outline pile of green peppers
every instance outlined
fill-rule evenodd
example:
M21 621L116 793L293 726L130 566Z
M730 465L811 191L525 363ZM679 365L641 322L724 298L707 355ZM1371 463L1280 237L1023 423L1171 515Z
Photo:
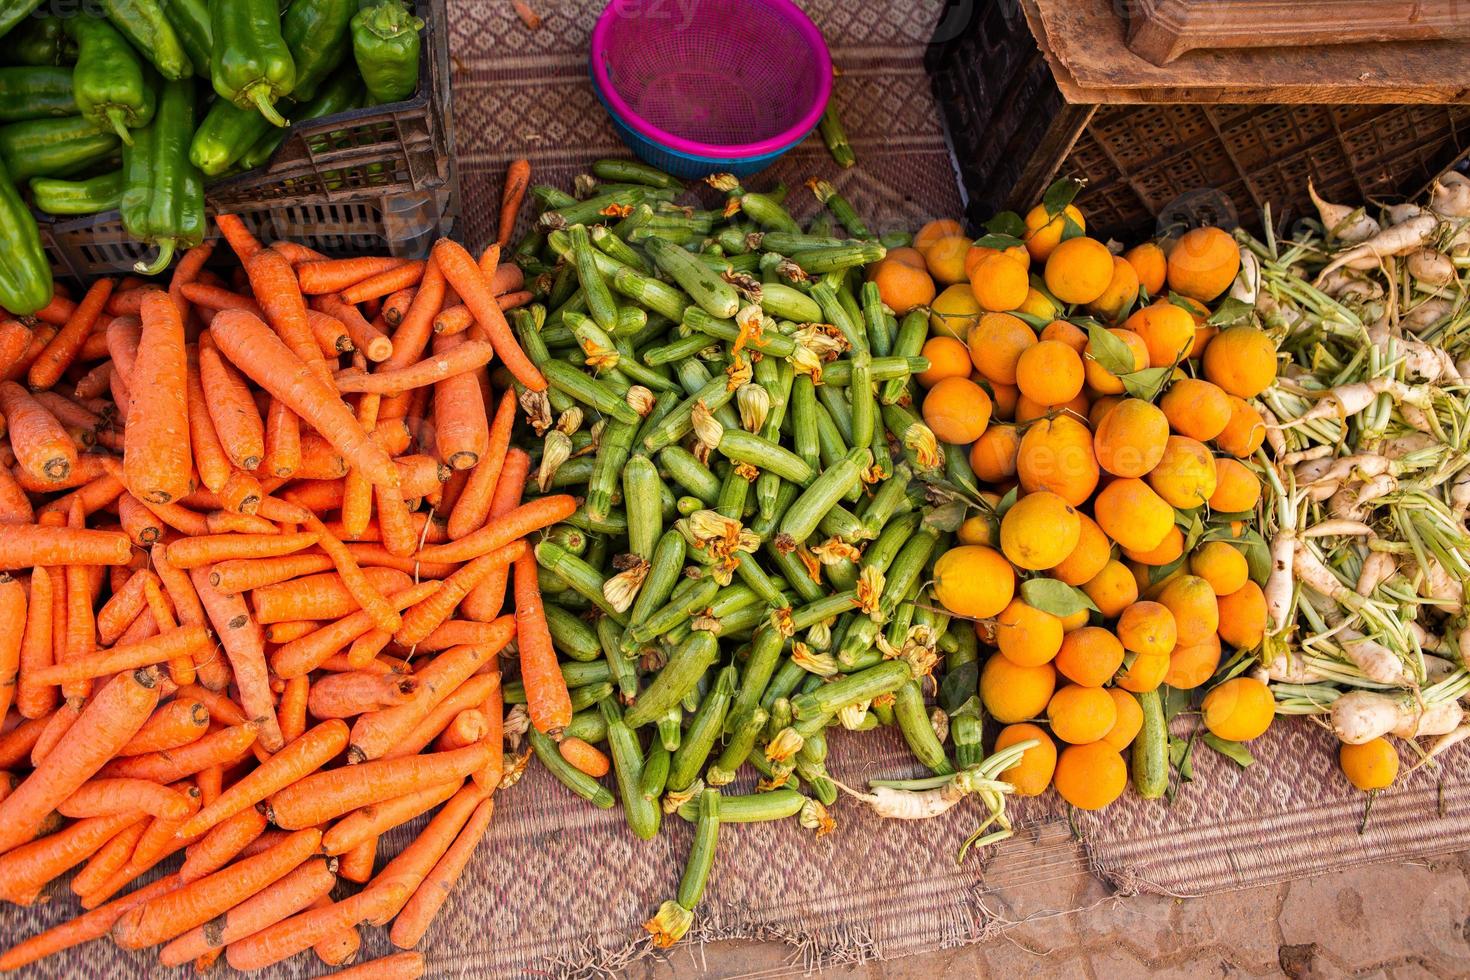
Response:
M51 301L50 266L32 210L65 217L118 210L128 235L156 249L137 271L152 273L164 270L178 253L201 242L205 225L205 182L264 165L284 140L291 121L314 119L366 105L402 101L418 87L423 23L406 0L104 0L70 16L52 16L39 11L37 0L0 4L0 226L16 230L15 245L0 260L0 307L15 315L31 314Z

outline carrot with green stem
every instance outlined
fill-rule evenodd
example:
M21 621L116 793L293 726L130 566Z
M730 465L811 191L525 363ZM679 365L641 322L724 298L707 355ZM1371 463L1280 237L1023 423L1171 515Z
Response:
M53 598L52 573L45 567L32 568L26 618L21 635L18 663L18 671L14 702L22 718L33 719L42 717L54 708L57 693L54 686L36 683L35 672L51 664L52 658L52 606Z
M240 703L250 721L257 726L261 745L268 751L276 752L284 743L274 711L274 701L270 688L264 649L264 640L259 623L252 617L242 595L227 596L219 592L210 584L207 567L196 567L189 570L190 579L230 663L234 681L240 693Z
M165 783L176 782L213 765L231 765L247 756L257 737L256 726L247 723L220 729L183 746L169 750L113 759L98 771L103 778L136 778Z
M528 160L516 159L508 166L503 187L496 244L501 249L506 248L511 240L531 178L531 166Z
M389 937L395 946L406 949L413 947L421 940L444 903L489 827L494 812L494 800L487 798L479 802L450 845L418 886L395 920Z
M88 858L114 836L139 818L136 813L112 813L81 820L60 831L19 847L0 857L0 898L21 905L33 904L46 884Z
M145 297L142 309L142 328L133 375L148 381L130 389L130 403L124 435L123 480L133 494L145 502L169 503L187 494L191 488L192 457L187 414L187 364L183 321L177 306L165 292L155 292Z
M514 573L518 649L530 720L539 732L555 736L571 722L572 708L566 683L561 673L541 599L536 560L529 552L515 562Z
M20 467L39 482L58 481L66 478L78 464L77 447L58 420L18 384L7 381L0 383L0 412L7 420L10 444Z
M348 726L338 718L323 722L289 743L264 763L229 787L213 804L202 809L178 829L181 836L194 836L208 830L220 822L257 803L294 782L319 769L336 756L348 745Z
M160 706L136 734L118 752L119 757L171 750L194 741L206 734L210 721L208 709L198 699L176 696L174 699Z
M487 278L476 262L463 247L448 239L441 239L434 245L433 254L448 282L474 314L479 328L494 346L496 353L517 380L532 391L546 391L546 380L520 347L496 301Z
M87 337L91 333L111 296L115 283L113 279L104 277L94 281L59 331L29 367L27 381L30 388L37 391L52 388L78 356Z
M95 694L74 725L45 759L10 795L0 802L0 854L28 840L50 812L91 777L142 727L158 701L158 673L151 668L118 674Z
M180 879L185 882L196 880L224 867L238 856L265 831L267 823L263 814L253 808L248 808L216 825L195 843L186 848L186 858L179 870Z
M321 832L314 828L296 832L265 852L236 862L227 867L133 908L119 919L111 932L115 941L124 949L138 949L170 940L234 907L290 873L320 848Z
M507 567L528 553L530 546L523 540L518 540L491 553L472 560L444 580L444 588L428 599L404 613L401 626L393 638L402 646L412 646L425 638L448 619L466 595L494 569Z
M211 322L211 332L220 350L249 377L310 425L376 484L397 486L397 474L387 453L372 441L334 391L298 357L259 319L240 311L224 311Z
M308 673L358 638L376 627L373 615L365 609L319 628L316 632L285 644L272 653L270 660L271 669L278 677L287 678ZM402 610L424 599L443 586L440 581L426 581L389 596L390 605L396 610Z
M218 439L230 461L237 467L246 470L253 470L260 465L265 453L265 427L250 389L235 368L221 354L209 331L200 334L198 346L199 377L208 413Z
M515 634L514 619L504 616L498 623L501 633L489 644L451 648L415 672L417 687L403 704L359 716L352 727L347 759L352 762L382 758L399 745L434 708L500 652Z

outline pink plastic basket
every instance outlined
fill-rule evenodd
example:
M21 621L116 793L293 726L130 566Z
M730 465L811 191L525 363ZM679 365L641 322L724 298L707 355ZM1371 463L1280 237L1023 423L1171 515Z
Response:
M699 0L695 3L650 3L646 0L611 0L593 31L590 69L597 92L628 144L643 158L685 176L698 176L722 169L748 173L760 169L803 140L814 129L825 110L832 87L831 59L819 29L791 0Z

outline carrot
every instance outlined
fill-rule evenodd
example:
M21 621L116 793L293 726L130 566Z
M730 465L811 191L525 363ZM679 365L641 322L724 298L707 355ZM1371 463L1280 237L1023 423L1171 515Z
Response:
M188 839L176 838L173 833L182 819L154 817L150 821L125 865L95 889L82 896L82 907L93 908L104 902L122 888L189 843ZM192 809L197 809L199 793L191 784L183 783L176 787L188 793Z
M409 309L417 292L418 287L416 285L393 292L384 300L381 312L384 322L389 326L396 328L401 324ZM427 273L427 262L423 271Z
M419 688L419 681L415 676L365 671L346 671L316 680L311 686L308 703L310 714L317 718L347 718L392 707L404 703Z
M443 590L404 613L402 626L393 636L401 646L412 646L426 637L449 618L468 592L496 567L506 567L528 553L528 545L522 539L467 563L445 580Z
M459 790L429 822L414 840L379 872L370 884L368 889L392 887L403 896L394 905L368 920L375 925L383 925L400 912L411 896L431 873L472 815L489 795L471 782Z
M608 773L610 766L607 756L594 746L578 738L568 737L562 739L557 748L565 760L579 770L592 777L600 778Z
M54 713L54 709L35 718L25 720L0 736L0 768L7 769L16 767L28 758Z
M57 326L41 325L32 330L30 342L21 357L10 365L0 376L0 380L13 381L24 377L30 366L58 331Z
M179 620L184 625L205 625L208 621L204 607L188 573L168 560L166 546L160 543L153 546L150 555L153 568L174 606ZM210 691L222 690L230 680L230 669L226 660L218 656L214 648L209 648L196 657L195 666L199 681Z
M389 296L395 292L415 286L420 282L424 274L426 263L421 260L413 260L404 264L361 280L342 290L339 295L342 301L351 304L359 304L371 300Z
M238 470L233 472L225 484L217 492L225 511L237 516L254 517L265 494L259 481L251 474L242 470Z
M474 317L469 308L462 304L446 308L435 317L433 323L433 332L437 335L454 335L462 333L466 330L475 322Z
M248 808L216 825L196 843L187 848L185 860L179 871L180 879L185 882L196 880L222 868L237 856L266 829L265 816L253 808Z
M323 261L327 259L326 255L308 247L292 241L283 240L272 243L271 248L277 251L295 267L306 262L312 262Z
M257 738L256 727L247 723L218 730L183 746L170 750L114 759L98 771L104 778L128 778L149 779L157 782L172 783L216 764L232 764L246 755Z
M278 399L273 398L266 415L266 455L262 466L264 471L278 478L289 478L295 473L301 462L301 436L298 416Z
M475 782L492 794L499 788L504 775L504 715L503 692L501 685L497 682L488 691L481 706L481 711L487 721L487 730L484 737L484 743L491 748L491 759L484 767L472 775Z
M320 724L285 746L267 761L226 790L214 804L201 810L180 828L179 833L185 837L199 834L322 767L347 746L348 728L340 719L331 719Z
M312 299L313 308L333 317L342 323L352 341L355 350L361 352L367 360L376 363L386 360L392 353L393 343L377 325L363 316L357 307L336 296L319 296Z
M217 919L189 928L160 950L160 960L164 966L179 966L261 930L307 907L330 892L337 879L333 872L331 859L313 855L290 872L224 912Z
M50 811L102 768L103 764L141 728L158 701L157 671L145 669L119 674L99 690L64 737L42 762L0 805L0 854L28 840Z
M458 780L453 780L411 791L403 795L367 805L353 811L333 824L323 836L323 848L327 854L336 855L344 854L433 808L453 796L462 783Z
M486 402L477 377L471 373L460 373L435 383L434 408L435 444L439 457L455 469L471 468L489 449L489 425L486 413ZM434 343L435 359L452 356L455 349L467 343L459 338L440 337Z
M412 673L408 661L384 655L380 655L361 667L357 667L350 663L348 654L342 653L330 657L319 666L320 670L330 673L364 672L378 674L391 674L402 677Z
M307 312L308 322L323 357L332 360L343 354L352 352L355 348L345 324L336 317L310 307Z
M0 465L0 524L33 524L35 512L26 493L7 469Z
M280 529L273 523L259 516L220 509L204 515L208 534L224 534L228 533L255 534L270 536L280 533ZM247 487L236 487L236 492L243 492L246 503L251 500L251 491ZM259 496L254 496L254 500L258 506Z
M294 476L303 479L335 479L344 477L349 471L348 461L324 438L314 431L302 432L300 443L300 456Z
M211 332L220 350L249 376L322 434L330 443L364 472L372 482L396 486L396 473L387 454L371 441L339 398L257 318L239 311L224 311L212 321Z
M33 391L33 397L64 426L77 429L94 430L104 423L102 417L84 406L54 391L46 390Z
M371 517L372 507L372 486L363 473L354 469L347 472L343 482L343 497L339 516L345 529L354 535L360 534ZM377 395L364 395L359 398L357 408L357 420L362 427L371 434L375 428L381 397Z
M44 932L11 946L0 954L0 971L14 970L80 944L106 935L117 920L132 907L168 892L178 886L178 875L167 875L131 893L74 918L68 919Z
M277 644L284 644L304 636L321 628L323 622L315 620L297 620L270 624L262 626L264 636L267 642Z
M485 747L477 745L449 752L369 761L307 776L277 792L268 802L268 815L276 825L289 830L318 824L360 807L402 795L415 787L462 778L482 766L486 756Z
M199 771L195 776L195 783L199 790L201 806L207 806L219 797L223 790L224 770L222 765L217 764Z
M464 711L481 707L491 692L500 686L500 676L498 671L488 669L472 676L430 710L406 735L385 754L384 758L396 758L416 753L429 745L445 730L456 716Z
M284 919L229 944L226 951L227 963L236 970L249 971L270 966L314 946L322 940L380 914L385 909L400 904L406 898L401 887L370 887L362 892L321 908L309 910Z
M182 287L192 282L198 277L213 254L216 243L209 241L189 249L179 261L175 267L167 290L179 308L181 316L188 316L188 300L182 295Z
M488 728L488 723L484 715L476 707L459 711L434 741L434 751L447 751L482 741Z
M385 272L410 265L413 260L383 256L365 256L343 259L331 259L304 263L295 269L302 293L313 295L340 293L351 286Z
M0 630L0 719L4 718L15 695L19 679L23 633L22 624L27 624L27 588L18 580L4 572L0 572L0 624L5 624Z
M272 653L270 660L271 669L278 677L287 678L307 673L357 638L374 628L374 618L368 611L363 610L325 626L313 633L284 645ZM388 599L395 610L406 608L434 593L442 586L439 581L427 581L396 593Z
M112 813L78 821L61 831L21 846L0 857L0 898L22 905L33 904L46 883L88 858L121 830L138 819L135 813Z
M163 663L181 657L187 657L210 644L207 632L202 626L188 626L168 631L140 642L116 646L106 651L87 654L41 668L35 674L35 682L43 684L65 684Z
M324 554L304 552L269 558L245 559L233 559L213 564L209 571L209 582L222 594L235 594L293 580L303 576L333 568L331 560Z
M396 946L406 949L415 946L422 938L453 888L488 829L494 810L493 800L486 798L479 803L451 844L419 885L396 919L390 932L390 939Z
M244 263L252 293L264 312L264 319L294 355L310 367L321 361L321 354L308 322L306 301L298 286L295 272L288 260L277 250L266 248Z
M358 883L364 883L371 879L376 861L378 838L372 837L362 842L342 855L339 864L339 873L346 880Z
M400 369L365 374L349 371L339 372L334 378L337 389L344 393L367 393L390 394L431 385L454 376L476 371L488 364L496 353L491 345L483 341L472 340L461 343L452 349Z
M132 739L118 750L118 756L138 755L153 752L170 750L194 741L207 732L210 719L209 712L202 702L195 699L177 697L158 708Z
M474 314L478 325L494 346L496 352L515 378L532 391L544 391L548 385L540 372L521 349L495 299L486 276L463 247L448 239L439 239L432 252L448 282Z
M21 468L39 481L59 481L65 479L78 463L76 446L60 422L18 384L8 381L0 383L0 411L8 421L10 444Z
M417 980L425 974L425 963L423 955L417 952L403 952L370 960L347 969L339 970L334 975L340 980Z
M354 669L365 666L374 661L392 639L392 635L387 631L379 629L373 629L354 639L346 654L347 661Z
M118 497L118 514L121 526L131 542L142 547L150 546L162 537L165 524L149 509L129 493L125 492Z
M52 614L53 592L51 573L45 567L34 567L31 574L27 617L24 622L19 655L15 705L22 717L29 719L41 718L55 707L56 691L52 686L37 683L34 678L37 671L49 665L52 660Z
M130 403L124 435L124 483L141 501L167 503L185 495L191 488L192 457L189 439L186 386L187 368L183 322L178 309L166 293L154 291L145 297L142 309L142 329L133 376L148 380L130 389Z
M361 608L337 572L329 572L302 577L273 585L254 588L252 602L257 620L263 624L305 619L325 620L342 618ZM413 584L410 575L394 569L374 567L363 570L362 575L375 587L386 593L399 591Z
M31 329L19 320L5 316L0 322L0 374L6 372L24 356L31 343L33 335Z
M240 703L250 721L258 727L260 742L265 749L272 752L279 750L284 743L274 711L274 702L270 690L264 651L264 641L260 626L250 614L242 596L224 596L209 583L207 569L197 566L189 571L191 581L225 651L240 695Z
M379 487L374 489L377 501L381 536L385 549L395 556L405 558L412 555L418 545L413 516L401 492Z
M276 557L293 554L318 543L318 532L308 531L286 535L280 534L210 534L180 538L167 545L167 558L176 567L191 571L224 560Z
M514 582L518 645L522 678L526 688L527 708L532 724L542 733L557 734L571 722L572 709L567 687L560 671L541 599L535 557L528 552L514 564Z
M264 424L248 386L232 366L224 360L207 330L200 335L198 347L199 375L207 409L218 439L230 461L241 469L252 470L259 466L265 452L265 435Z
M61 740L79 717L86 700L78 697L67 697L56 711L50 717L47 724L38 737L30 753L30 761L33 768L39 766L44 759Z
M393 337L393 354L380 365L380 371L389 372L404 369L417 362L426 348L433 331L433 321L445 301L446 285L442 271L432 255L428 261L414 298Z
M67 622L64 653L54 669L61 669L63 660L68 667L89 659L96 651L96 634L93 597L91 593L91 571L87 564L70 564L65 567L66 595L67 599L66 614ZM91 677L100 675L90 674L78 674L66 679L58 679L64 696L71 698L86 698L91 692ZM79 501L74 500L68 511L67 526L74 529L85 529L85 519ZM137 663L123 661L118 670L144 666L157 661Z
M509 243L519 216L520 209L531 180L531 167L529 161L522 159L516 159L508 167L503 188L498 231L496 243L503 250Z
M365 612L369 613L376 627L389 632L395 632L402 623L398 612L382 593L372 580L365 575L347 547L314 515L308 515L307 530L317 536L319 546L333 560L344 586ZM396 483L396 469L393 476Z
M456 619L444 623L438 627L427 637L414 646L417 653L437 652L457 645L482 643L492 634L491 623L487 621L469 621Z
M564 520L576 512L576 498L563 494L538 498L521 505L501 516L490 520L484 527L456 541L422 548L418 553L419 559L431 561L467 561L498 549L515 540Z
M362 715L353 723L348 753L349 762L381 758L391 754L434 709L478 670L488 663L507 645L515 632L513 618L504 616L497 624L501 632L488 644L450 648L414 673L419 686L403 704Z
M73 499L81 504L84 514L90 515L108 507L124 493L124 487L121 480L110 474L106 474L88 482L70 493L52 500L41 507L38 513L45 513L53 511L64 513L68 510Z
M100 398L110 391L110 375L115 367L110 360L103 360L79 379L73 387L73 397L79 399L89 399ZM106 344L106 330L90 334L81 356L83 360L105 359L109 356ZM100 348L94 356L89 348L93 346ZM4 324L0 324L1 332ZM0 336L1 344L4 336Z
M254 299L248 296L206 283L192 282L180 286L179 293L182 298L198 306L217 311L228 309L239 309L247 311L264 318L264 313Z
M489 430L485 457L471 471L469 481L449 516L449 533L451 538L461 538L483 526L490 513L498 482L505 465L516 414L516 404L513 390L507 389L502 395Z
M152 781L136 779L102 779L89 780L57 806L57 811L68 818L84 818L141 812L158 817L182 817L189 812L188 798L183 794Z
M222 213L215 216L215 222L219 230L241 261L246 262L256 253L261 250L262 245L246 227L242 219L235 215Z
M53 387L80 352L83 342L92 331L104 309L115 285L115 281L106 277L95 280L60 330L30 366L27 376L28 385L35 391Z
M147 817L134 814L134 822L124 828L96 850L72 879L70 886L73 893L79 897L94 892L124 866L150 823Z
M529 456L517 447L508 451L499 479L496 483L486 519L503 517L519 504L532 465ZM504 606L510 568L494 568L465 598L461 605L461 612L465 617L482 622L488 622L499 616Z
M244 711L226 695L197 685L182 685L176 693L176 697L195 700L204 705L212 721L220 725L226 726L245 725L247 721Z

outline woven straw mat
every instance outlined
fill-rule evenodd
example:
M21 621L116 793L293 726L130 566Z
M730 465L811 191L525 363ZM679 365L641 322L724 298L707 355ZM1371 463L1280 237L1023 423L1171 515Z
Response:
M1353 864L1470 847L1470 783L1458 775L1467 756L1457 748L1438 770L1420 769L1377 800L1365 833L1357 833L1363 800L1338 774L1330 736L1307 721L1292 720L1251 746L1259 762L1245 771L1202 748L1196 754L1196 778L1171 806L1143 802L1131 793L1101 814L1075 814L1070 836L1062 809L1051 796L1011 804L1018 827L1049 842L1004 876L1011 882L1054 877L1083 862L1119 889L1194 894L1307 875ZM693 826L673 816L653 842L638 842L627 832L618 810L600 811L565 791L534 764L520 784L500 796L491 832L423 943L433 977L572 977L610 975L652 952L638 925L674 893ZM721 938L783 939L793 944L793 969L892 956L980 941L993 931L982 857L955 865L955 849L979 821L979 805L966 802L941 819L913 824L880 821L850 801L837 806L838 831L819 840L793 822L724 828L710 884L689 942ZM478 247L494 235L501 174L513 157L529 157L536 181L567 187L593 158L626 155L586 80L586 43L601 3L531 0L545 26L528 32L505 0L451 2L456 121L463 196L459 237ZM914 228L934 216L956 216L963 210L921 56L943 5L939 0L807 0L805 6L827 33L840 74L834 96L860 162L840 173L815 136L750 185L786 182L798 218L809 217L816 205L801 183L814 174L831 179L876 229ZM906 748L892 732L834 735L829 770L844 783L920 774ZM155 959L95 942L20 973L28 977L164 976ZM10 942L75 914L75 900L62 886L49 904L0 912L0 937ZM268 972L274 977L308 977L329 972L308 953ZM365 929L360 960L390 952L385 930ZM379 861L409 840L418 823L384 840ZM748 791L748 777L730 790Z

